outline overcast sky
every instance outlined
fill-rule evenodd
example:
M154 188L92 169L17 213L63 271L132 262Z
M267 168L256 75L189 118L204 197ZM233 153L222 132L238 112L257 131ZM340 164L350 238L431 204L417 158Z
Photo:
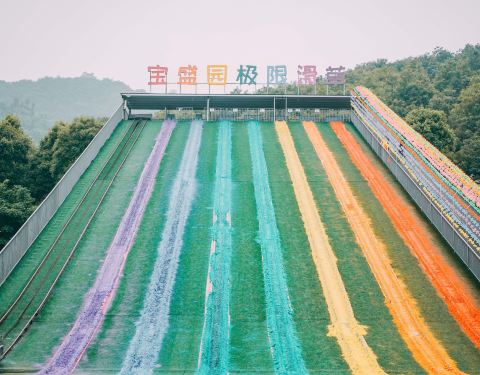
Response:
M146 69L148 65L167 65L174 76L179 65L197 64L201 80L208 64L229 64L229 82L234 80L235 71L239 64L259 65L259 81L264 81L266 64L287 64L289 68L289 79L294 79L297 65L311 64L319 67L321 74L328 65L342 65L349 67L379 58L392 60L421 54L440 45L454 52L468 43L480 43L480 0L347 0L343 1L305 0L131 0L0 0L0 36L1 40L0 69L0 80L37 79L46 76L77 76L84 72L90 72L101 78L107 77L124 81L134 89L147 88L148 75Z

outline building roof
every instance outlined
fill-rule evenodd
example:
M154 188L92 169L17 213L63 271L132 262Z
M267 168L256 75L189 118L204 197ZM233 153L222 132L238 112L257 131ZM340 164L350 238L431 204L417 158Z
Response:
M122 97L125 102L127 107L132 110L159 110L164 109L191 108L194 110L202 110L207 108L207 102L210 108L250 108L254 109L259 108L297 108L304 109L308 108L317 109L351 109L350 96L328 96L298 95L277 95L223 94L212 94L208 95L204 94L191 95L187 94L162 94L140 93L122 93Z

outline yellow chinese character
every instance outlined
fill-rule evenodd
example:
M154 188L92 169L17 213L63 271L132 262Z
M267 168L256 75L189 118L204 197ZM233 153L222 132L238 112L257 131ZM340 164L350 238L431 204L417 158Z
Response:
M227 65L207 65L207 80L209 85L226 85L227 81Z

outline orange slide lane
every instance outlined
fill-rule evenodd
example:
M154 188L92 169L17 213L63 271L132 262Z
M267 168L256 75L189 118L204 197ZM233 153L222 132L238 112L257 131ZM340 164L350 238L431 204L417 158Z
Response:
M329 335L336 337L343 355L353 374L363 374L368 375L385 374L380 366L375 355L364 338L366 334L366 327L360 325L356 319L346 290L337 265L337 260L331 246L323 224L318 213L315 201L299 158L286 122L282 121L276 121L275 126L278 138L284 154L294 191L310 246L318 275L324 294L331 321L329 328Z
M392 266L385 244L376 236L370 219L359 203L333 155L325 143L314 122L303 122L304 128L323 166L329 181L353 231L357 241L385 297L386 303L398 330L417 362L430 374L462 374L441 343L437 340L424 320L406 286L397 276Z
M382 174L369 159L356 140L346 129L344 124L340 122L331 122L332 128L343 145L352 161L367 181L371 189L379 201L405 243L413 254L418 260L421 267L447 306L449 312L476 347L480 349L480 309L472 294L468 292L469 288L449 264L433 243L421 220L417 217L404 199L394 189Z

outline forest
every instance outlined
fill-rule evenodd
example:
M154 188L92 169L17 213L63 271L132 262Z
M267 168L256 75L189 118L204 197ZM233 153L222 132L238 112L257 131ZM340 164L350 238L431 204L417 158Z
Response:
M359 65L347 72L347 90L359 84L368 87L388 105L476 181L480 180L480 44L467 46L456 52L450 52L442 48L437 48L430 53L393 62L383 59ZM58 121L46 132L36 127L34 113L25 118L3 113L0 122L0 248L3 247L58 181L95 135L106 119L95 117L77 117L70 121ZM37 146L29 134L42 138ZM287 92L296 92L296 86L292 84L287 87ZM128 87L116 81L114 90ZM320 85L319 94L325 94L325 88ZM39 125L42 129L46 126L43 118ZM90 82L93 78L89 76L82 79ZM89 107L85 106L82 111L87 112ZM88 115L100 116L95 112ZM89 97L90 102L97 99ZM109 86L113 81L106 81ZM57 84L59 79L53 79ZM24 121L28 122L27 128Z

